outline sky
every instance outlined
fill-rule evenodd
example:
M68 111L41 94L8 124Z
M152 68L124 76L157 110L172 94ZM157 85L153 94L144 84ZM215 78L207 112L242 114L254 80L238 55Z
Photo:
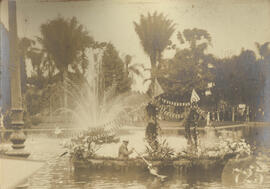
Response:
M177 31L182 31L186 29L198 28L207 30L210 34L212 38L212 46L208 51L218 57L224 57L240 53L242 48L256 50L255 42L263 43L270 40L270 0L172 0L96 0L69 2L61 2L49 0L17 0L17 24L19 37L26 37L33 38L40 35L40 25L60 15L65 18L77 17L78 21L83 24L96 41L101 41L112 42L120 53L121 57L127 54L133 55L133 63L145 64L146 68L150 66L150 60L144 52L140 44L139 38L135 32L133 22L138 22L141 14L153 13L155 11L161 12L176 23L176 31L172 37L173 42L180 45L176 39ZM143 85L142 79L137 79L137 83L133 87L134 90L146 91L147 85ZM1 11L1 20L6 25L4 17L6 8L2 2ZM167 58L172 56L174 52L165 52L163 57ZM144 74L146 78L149 74ZM4 2L8 0L1 0Z

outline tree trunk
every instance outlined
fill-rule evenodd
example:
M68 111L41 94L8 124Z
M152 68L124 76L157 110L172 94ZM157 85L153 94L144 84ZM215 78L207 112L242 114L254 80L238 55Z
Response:
M235 110L234 109L236 108L232 107L232 122L236 121L235 120Z
M63 108L67 108L67 90L66 92L67 88L67 75L68 73L66 69L63 71L63 77L62 75L63 79L62 77L63 87Z
M207 112L207 116L206 121L207 121L206 125L209 126L210 126L210 112Z
M154 98L155 92L155 83L156 75L155 77L156 67L156 53L154 53L151 57L150 55L151 67L151 85L150 83L151 90L150 88L151 92L151 97Z
M250 110L248 105L246 108L246 116L245 114L246 118L246 122L249 122L250 120L250 116L249 118L250 113L249 115Z
M158 52L158 64L162 63L161 62L161 58L162 56L161 52Z

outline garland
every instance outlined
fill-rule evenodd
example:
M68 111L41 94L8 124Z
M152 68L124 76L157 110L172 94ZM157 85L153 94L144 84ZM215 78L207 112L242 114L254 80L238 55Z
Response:
M178 119L183 119L184 117L184 115L182 114L180 114L169 112L165 110L161 112L162 114L171 118Z
M159 98L164 104L168 105L172 105L176 107L186 107L191 105L190 102L178 102L172 101L159 97Z
M163 115L171 118L178 119L183 119L184 117L184 115L182 114L176 113L169 111L167 111L167 107L166 107L162 105L160 105L159 109L160 111L159 112Z
M203 117L205 118L207 117L207 113L203 110L197 106L192 106L190 102L178 102L172 101L159 97L159 101L160 100L166 105L174 106L174 108L177 107L191 107L195 109L195 111ZM164 115L170 117L170 118L179 119L183 119L184 117L184 115L182 114L171 112L166 110L169 109L163 105L159 105L160 112Z
M207 112L206 112L197 106L196 107L192 107L196 110L196 112L202 116L202 117L206 119L207 116Z
M106 130L108 136L108 134L110 134L114 133L114 131L119 129L128 123L132 123L132 120L130 119L130 115L136 113L134 112L142 111L140 110L148 104L149 103L143 103L132 111L128 112L123 112L123 114L119 117L118 118L104 124L98 125L98 128ZM168 111L167 112L167 107L166 107L163 105L159 105L159 111L162 115L175 119L183 119L185 115ZM175 102L160 98L162 102L163 102L168 105L170 105L176 107L185 107L190 106L191 108L191 104L188 102L180 103L182 102ZM205 118L206 118L207 114L207 113L197 106L196 106L194 107L193 107L196 111L199 114ZM103 137L107 134L104 133L99 136L94 137L96 138ZM92 129L90 129L90 131L96 129L94 128Z

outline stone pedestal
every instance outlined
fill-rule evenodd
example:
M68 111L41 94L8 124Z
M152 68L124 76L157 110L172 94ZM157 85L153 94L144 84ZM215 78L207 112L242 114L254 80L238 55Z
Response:
M9 156L24 157L26 158L27 157L31 154L25 150L24 147L25 147L24 143L26 139L26 137L22 129L24 124L23 119L23 110L21 109L12 109L12 121L11 123L14 130L10 137L10 141L12 142L12 150L9 151L5 153L5 154Z

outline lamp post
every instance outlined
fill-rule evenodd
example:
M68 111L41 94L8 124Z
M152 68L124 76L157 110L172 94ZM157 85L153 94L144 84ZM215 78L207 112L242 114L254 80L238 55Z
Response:
M9 34L10 48L10 64L11 84L11 124L13 131L10 137L10 141L12 142L12 150L6 152L6 155L11 156L23 157L27 157L31 154L24 150L24 144L26 137L23 132L22 129L24 125L23 118L22 98L21 89L20 65L18 53L18 43L17 30L16 7L16 0L9 0L8 3Z

